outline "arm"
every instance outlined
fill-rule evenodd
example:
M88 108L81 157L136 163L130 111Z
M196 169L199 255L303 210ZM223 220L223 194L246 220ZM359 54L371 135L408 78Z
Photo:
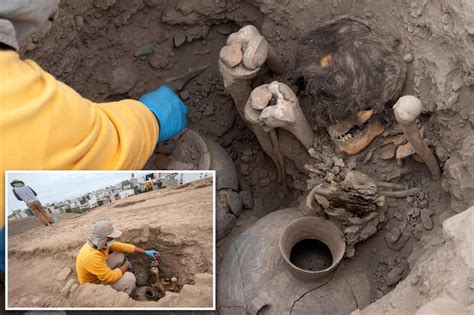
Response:
M141 102L129 99L115 102L97 104L81 97L78 93L43 70L33 61L21 61L17 52L11 51L0 51L0 78L15 78L3 80L0 96L5 105L0 108L2 133L1 140L2 146L8 148L5 165L27 166L42 169L133 169L142 168L156 146L159 134L158 124L154 114ZM30 154L26 157L19 146L29 146ZM15 128L6 128L6 126L15 126Z
M16 192L14 188L13 191L12 189L13 193L17 200L22 201L22 200Z
M161 255L159 251L153 250L147 250L143 249L131 244L124 243L118 242L117 241L112 244L111 249L111 250L120 252L131 253L145 254L149 256L154 259L158 259L155 256L156 254Z

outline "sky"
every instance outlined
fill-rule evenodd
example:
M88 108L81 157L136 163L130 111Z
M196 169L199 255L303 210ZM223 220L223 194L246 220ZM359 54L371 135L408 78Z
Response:
M21 180L38 194L38 198L43 205L52 202L57 202L74 197L80 196L86 193L94 191L98 189L117 184L122 181L131 178L131 174L134 173L136 178L150 173L150 171L118 172L59 171L55 172L49 171L41 172L8 172L6 177L8 208L8 214L11 214L12 210L27 208L24 202L17 200L13 194L10 182L15 179ZM184 183L199 178L199 173L185 173Z

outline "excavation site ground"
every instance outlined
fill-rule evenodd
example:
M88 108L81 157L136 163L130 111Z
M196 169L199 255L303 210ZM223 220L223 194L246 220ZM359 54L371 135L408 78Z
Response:
M49 228L42 226L33 226L28 222L31 217L16 221L9 228L9 271L8 307L212 307L213 299L213 191L212 180L204 179L189 184L185 187L167 188L130 197L125 200L118 200L82 215L61 216L58 224ZM153 286L157 281L152 271L152 261L147 255L129 254L128 258L132 263L134 273L137 279L137 289L129 296L123 292L118 292L108 286L91 284L78 286L75 264L78 251L84 243L94 222L105 218L109 219L112 210L114 226L124 232L119 241L133 244L142 248L159 248L162 256L159 266L159 278L165 293L165 297L154 298ZM18 232L15 230L25 225L31 229Z
M182 135L158 146L144 169L217 169L217 310L223 314L377 314L425 314L446 309L473 313L474 261L472 250L473 209L474 195L474 4L470 0L442 1L364 1L342 0L302 1L274 0L250 1L113 1L63 1L47 26L22 45L22 57L31 59L88 98L98 103L138 97L162 84L169 84L189 107L188 128ZM71 239L66 244L53 232L55 243L39 244L38 238L16 250L22 233L11 237L15 269L24 280L13 285L11 290L36 290L25 283L38 265L19 252L33 253L51 267L45 270L44 289L61 290L53 274L72 262ZM173 237L167 227L155 232L149 225L150 236L166 244L176 257L193 264L194 285L207 286L206 278L195 277L210 272L211 263L193 237L185 236L186 247L173 247ZM71 297L31 300L26 294L11 303L20 304L33 301L36 305L86 301ZM333 91L348 81L328 80L326 69L339 66L342 78L350 77L354 84L339 94ZM109 306L124 301L123 295L108 288L101 288ZM170 265L170 272L179 274L179 279L191 279L188 269ZM290 229L298 219L320 218L311 228L303 221L300 229ZM76 290L81 294L105 300L88 286ZM328 94L341 104L351 98L351 107L332 107ZM126 215L131 207L147 207L148 201L115 209ZM181 296L192 281L179 284ZM202 220L197 212L189 221ZM78 231L74 230L72 239L79 241ZM338 109L344 119L334 119ZM362 45L346 45L347 39ZM327 51L320 48L329 42Z

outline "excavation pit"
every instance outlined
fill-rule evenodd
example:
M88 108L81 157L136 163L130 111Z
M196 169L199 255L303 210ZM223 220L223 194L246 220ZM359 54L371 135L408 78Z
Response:
M345 243L338 228L333 224L328 221L315 217L305 217L296 220L290 223L281 235L279 244L280 252L289 271L295 278L306 282L324 280L333 272L343 257L345 249Z
M136 288L130 295L132 299L140 301L157 301L169 292L179 293L184 285L194 285L194 274L208 272L211 268L201 249L190 242L184 242L171 238L167 235L161 235L159 230L150 229L147 242L134 242L135 245L141 248L148 249L157 248L161 254L160 260L153 260L149 256L141 254L127 254L127 258L132 264L132 271L137 279ZM142 231L129 231L131 236Z

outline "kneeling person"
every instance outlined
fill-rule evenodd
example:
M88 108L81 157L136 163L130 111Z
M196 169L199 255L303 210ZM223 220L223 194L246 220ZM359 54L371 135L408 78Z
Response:
M130 294L135 287L136 279L134 273L127 271L131 269L131 264L126 258L124 253L133 253L146 254L154 259L161 254L155 250L144 250L134 245L114 241L123 234L121 231L114 229L110 221L105 220L101 220L94 225L90 236L87 241L80 250L76 260L76 270L80 285L87 283L104 284L112 285L110 286L118 291L123 291Z

